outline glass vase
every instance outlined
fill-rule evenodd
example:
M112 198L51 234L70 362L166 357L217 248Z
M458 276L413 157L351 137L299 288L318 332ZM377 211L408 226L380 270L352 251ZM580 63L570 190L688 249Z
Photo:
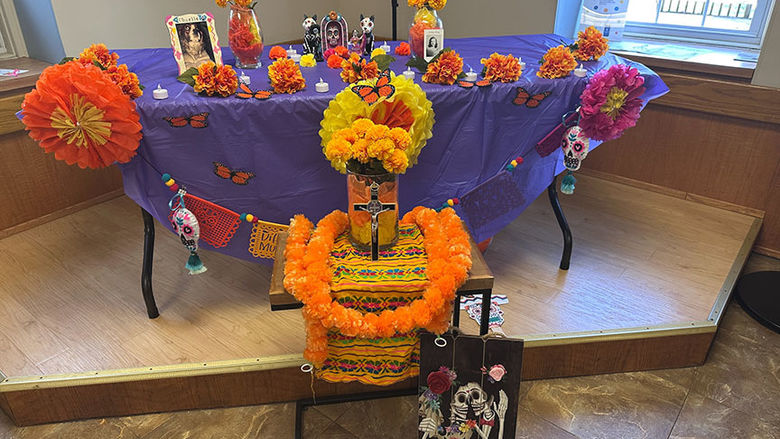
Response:
M229 45L235 57L235 66L242 69L254 69L261 66L260 57L264 49L262 31L256 16L254 9L231 4L230 9L228 28Z
M411 56L424 59L429 61L444 49L444 30L443 23L436 10L427 4L418 7L413 17L409 32L409 42L411 49Z
M388 173L371 175L347 171L349 234L350 242L360 251L370 251L372 242L372 208L382 212L377 215L379 249L383 250L393 246L398 241L398 178L397 174Z

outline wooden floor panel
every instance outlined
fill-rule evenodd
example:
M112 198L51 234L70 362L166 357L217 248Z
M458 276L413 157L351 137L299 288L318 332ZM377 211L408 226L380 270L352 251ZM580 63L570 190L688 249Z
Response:
M304 347L303 326L299 310L270 312L267 295L271 267L249 263L208 251L201 255L209 271L197 276L189 276L183 266L188 254L177 238L158 225L153 282L161 317L151 321L146 316L139 283L143 227L139 208L129 199L122 197L0 240L0 370L10 376L64 373L300 353ZM705 320L752 221L751 217L623 185L579 176L576 195L560 197L575 237L570 271L557 270L561 252L561 235L545 194L513 223L497 235L485 258L496 275L495 293L509 295L510 303L504 306L506 332L511 336L619 328ZM460 318L469 333L478 329L465 314Z

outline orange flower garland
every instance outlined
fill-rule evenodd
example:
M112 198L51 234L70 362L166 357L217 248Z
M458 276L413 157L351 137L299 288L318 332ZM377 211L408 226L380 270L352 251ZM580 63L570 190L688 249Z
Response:
M104 70L112 66L117 66L119 55L114 52L110 52L104 44L100 43L101 44L94 44L82 51L77 61L83 64L91 64L95 63L100 64Z
M577 63L569 48L561 45L556 47L551 48L545 53L540 67L536 75L543 78L558 78L567 76L577 67Z
M268 73L271 84L276 93L287 93L291 94L301 90L306 87L306 82L302 75L299 67L292 59L284 58L275 61L268 69Z
M47 67L40 76L35 89L26 95L22 104L23 122L30 135L47 152L53 152L56 158L83 168L104 168L116 162L125 163L135 156L141 137L141 126L135 105L116 83L97 66L78 62L68 62L64 64Z
M212 62L202 63L197 69L198 74L193 76L194 82L193 89L198 93L208 96L218 95L224 97L229 96L236 92L238 85L238 79L236 73L230 65L216 65Z
M431 209L418 207L403 217L402 224L417 224L424 236L424 243L428 259L427 273L429 284L422 297L408 305L376 314L346 308L331 298L329 285L333 275L328 259L336 238L347 229L348 221L347 214L336 210L321 220L314 231L312 223L301 215L296 215L291 222L285 255L286 259L284 285L298 300L304 303L303 315L307 326L307 339L304 357L319 367L327 356L327 331L334 328L346 336L368 338L390 337L397 333L408 332L416 328L424 328L439 335L448 328L452 305L458 287L464 283L471 267L470 244L461 221L452 209L445 209L438 213Z
M583 61L597 60L606 53L609 47L607 38L603 37L602 33L594 27L590 26L583 32L579 32L576 44L577 49L573 51L573 54L576 59Z
M518 80L522 72L522 68L519 60L512 55L501 55L497 53L492 53L488 59L482 58L481 62L484 66L483 75L484 79L494 82L513 82Z
M452 50L444 50L437 59L429 63L426 71L422 78L424 82L448 85L453 85L463 71L463 60L458 53Z
M349 59L342 60L342 71L340 76L345 83L353 83L362 80L374 79L378 77L378 64L374 61L367 62L355 53L351 53Z

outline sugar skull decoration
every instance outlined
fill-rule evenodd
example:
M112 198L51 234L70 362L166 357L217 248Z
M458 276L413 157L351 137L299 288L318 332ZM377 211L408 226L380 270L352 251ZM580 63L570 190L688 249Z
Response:
M323 53L330 49L335 49L335 47L340 46L346 47L348 38L349 36L347 23L341 14L335 12L335 11L331 11L322 19L320 27L322 34L322 49Z
M360 26L362 30L363 55L368 56L372 53L374 46L374 42L375 38L373 33L375 16L365 17L362 13L360 16Z
M320 26L317 22L317 16L316 14L311 17L304 15L304 19L302 25L305 31L303 46L303 54L313 54L316 61L320 62L323 61L322 41L321 30Z
M572 195L576 181L572 173L580 169L582 161L586 158L589 151L589 143L590 139L584 134L580 126L576 125L567 129L564 134L561 145L564 156L564 165L568 171L562 182L561 192Z
M190 255L185 266L189 271L191 275L202 273L207 270L200 259L197 252L200 235L200 228L199 223L195 215L184 206L184 191L182 190L170 200L169 205L172 211L171 218L171 222L174 231L179 237L183 245L190 251Z

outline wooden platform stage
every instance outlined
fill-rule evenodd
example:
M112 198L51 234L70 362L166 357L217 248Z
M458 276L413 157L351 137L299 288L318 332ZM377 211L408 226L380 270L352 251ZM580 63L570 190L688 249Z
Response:
M187 255L177 238L158 226L153 282L161 317L148 320L139 287L143 228L139 207L124 196L54 221L0 240L0 370L7 378L0 383L0 406L20 425L92 417L282 401L311 396L310 377L300 372L304 335L300 310L271 311L267 297L271 266L244 262L212 252L201 254L208 272L190 277L183 266ZM504 306L506 334L526 339L523 376L527 379L694 365L704 361L722 309L760 227L760 219L592 177L578 176L576 195L560 197L575 238L571 269L560 271L561 235L545 194L496 238L485 256L496 277L494 294L508 294L509 304ZM366 386L315 384L318 395L372 390ZM463 313L460 326L470 333L478 333L478 326ZM417 385L407 381L398 387Z

